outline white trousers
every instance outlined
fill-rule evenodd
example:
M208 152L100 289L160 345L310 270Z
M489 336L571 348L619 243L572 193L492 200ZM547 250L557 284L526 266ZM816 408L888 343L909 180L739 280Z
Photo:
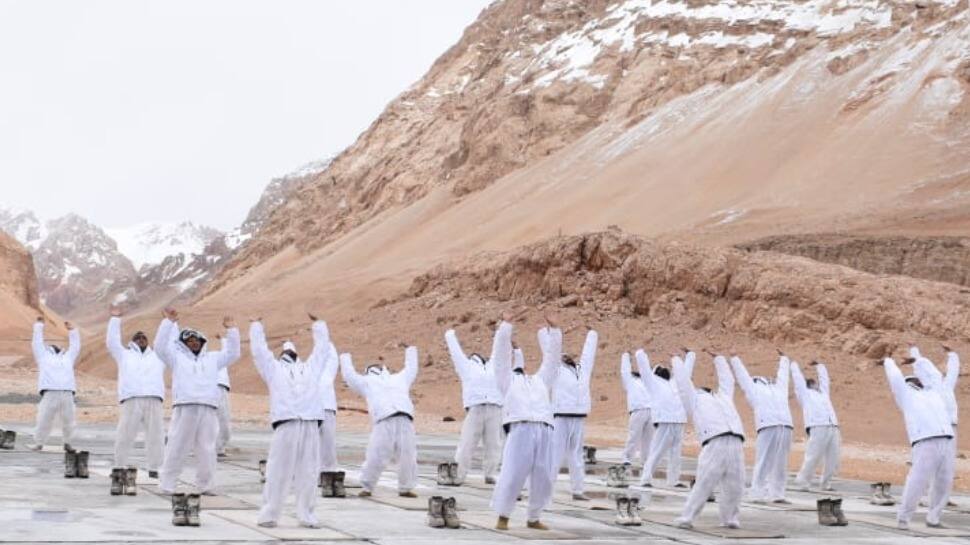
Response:
M629 414L628 435L623 453L623 464L632 464L635 457L639 454L641 462L645 464L649 455L653 429L650 409L639 409Z
M120 416L116 433L116 439L114 447L114 467L127 467L130 453L139 431L144 428L147 469L151 471L157 471L162 463L164 452L164 412L163 401L156 397L133 397L125 400L120 406Z
M952 455L954 465L955 465L958 452L958 444L957 425L955 422L953 425L953 439L951 443L952 447ZM933 493L932 489L935 482L931 481L929 494L932 495Z
M230 428L231 420L231 411L229 391L220 386L220 397L218 409L218 435L216 449L217 453L224 454L230 438L231 432Z
M665 481L668 486L674 486L679 482L681 469L682 448L684 424L676 423L660 423L654 427L654 433L651 441L649 454L643 468L640 485L645 485L651 483L654 474L662 458L667 457L666 477Z
M510 517L519 496L527 480L529 481L529 491L527 517L530 522L539 520L541 513L551 502L554 486L556 465L553 452L554 430L546 424L535 422L512 423L504 448L502 467L492 496L491 507L501 517Z
M720 493L717 497L721 525L739 524L739 507L743 494L745 478L744 457L741 438L733 436L722 436L711 439L702 449L697 462L697 473L695 483L688 496L682 514L676 522L691 522L700 514L708 499L717 487L720 486Z
M912 465L908 473L897 517L897 521L909 523L917 507L919 499L930 486L929 508L926 517L926 523L936 524L940 522L941 515L949 499L955 472L955 458L953 454L953 438L931 438L917 442L912 449Z
M292 486L296 502L296 514L299 521L304 524L318 524L314 511L316 503L316 486L318 478L320 443L319 423L315 421L294 420L280 424L273 432L266 468L266 480L262 492L263 505L259 512L258 522L277 522L281 514L283 504Z
M769 501L784 499L787 476L787 468L792 438L792 429L785 426L769 426L758 431L756 442L756 459L752 477L751 494L753 499Z
M794 482L800 486L808 486L814 478L817 466L822 465L822 471L820 486L823 490L830 487L832 478L838 471L840 464L840 450L841 440L840 429L836 426L815 426L810 428L803 464Z
M34 444L43 445L49 437L55 417L59 419L62 431L63 442L67 445L71 443L75 426L75 401L73 392L61 390L45 390L38 405L36 426L34 434Z
M473 454L479 443L483 443L483 473L486 478L493 478L498 467L501 454L502 442L502 429L503 411L501 406L489 404L471 406L467 412L463 423L459 442L454 459L458 464L459 481L464 481L471 466Z
M361 472L361 483L364 490L373 491L376 487L381 474L387 464L398 463L398 484L399 492L411 491L416 486L417 472L417 455L414 422L406 416L392 416L376 423L372 428Z
M333 472L338 470L337 460L336 439L336 415L335 411L327 410L321 423L319 430L319 458L320 464L319 471Z
M569 471L572 494L582 494L584 489L585 469L585 462L583 449L585 417L556 416L554 420L554 441L553 445L554 461L552 472L552 478L554 483L564 462Z
M214 477L216 465L216 438L218 431L217 409L209 406L196 404L187 404L174 407L169 429L164 460L160 473L160 491L167 493L174 493L186 456L193 451L196 461L196 486L202 492L211 491L214 486Z

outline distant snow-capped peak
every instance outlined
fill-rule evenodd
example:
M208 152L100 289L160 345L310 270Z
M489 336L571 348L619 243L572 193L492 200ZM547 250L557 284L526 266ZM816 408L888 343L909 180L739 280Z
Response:
M118 244L119 251L131 260L136 269L140 269L145 265L157 265L170 256L181 254L188 256L202 253L208 243L222 235L220 231L209 227L196 225L191 222L146 222L125 227L105 229L106 231Z

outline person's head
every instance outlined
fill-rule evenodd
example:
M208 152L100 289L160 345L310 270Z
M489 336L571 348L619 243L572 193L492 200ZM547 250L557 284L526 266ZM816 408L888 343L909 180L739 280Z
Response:
M664 380L670 381L670 373L669 369L663 366L657 366L654 370L654 374Z
M567 354L563 354L562 357L562 363L569 366L576 367L576 363L573 357Z
M295 363L298 359L298 354L295 345L291 341L287 341L283 343L282 350L280 353L280 359L285 363Z
M148 348L149 344L148 338L146 334L142 331L137 331L131 338L132 342L143 352Z
M56 345L52 344L47 346L48 349L52 354L57 355L61 353L62 351L60 347Z
M369 376L372 375L379 376L384 370L384 366L380 363L373 363L368 365L365 369L365 374Z
M752 381L756 384L767 385L765 386L770 385L770 380L767 378L763 376L756 376L752 378Z
M198 355L201 351L207 341L204 335L195 330L189 329L184 329L180 335L180 340L193 354Z
M810 378L806 380L806 384L807 388L815 390L819 390L818 382L814 379Z
M912 387L919 390L923 390L923 384L921 380L915 376L905 376L905 382Z
M712 394L712 389L708 387L701 387L698 389L708 394Z
M631 375L636 378L641 378L641 377L640 373L636 370L631 370Z
M469 358L472 362L477 363L484 366L487 362L487 361L482 355L477 353L473 353Z

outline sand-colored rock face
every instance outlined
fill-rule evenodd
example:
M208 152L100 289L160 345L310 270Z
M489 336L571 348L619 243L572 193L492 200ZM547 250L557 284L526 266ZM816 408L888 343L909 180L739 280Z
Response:
M733 249L718 249L646 240L619 232L603 232L585 235L557 238L529 246L504 256L475 256L455 266L441 266L415 280L408 294L415 297L437 292L528 301L535 304L559 301L563 305L586 304L616 318L646 316L674 327L688 327L698 330L715 321L734 331L783 345L808 341L846 353L876 358L889 354L906 336L915 334L945 340L970 338L970 290L903 277L876 276L844 268L778 254L764 253L747 254Z
M28 251L11 237L0 231L0 289L20 304L37 308L39 304L36 275L31 257Z
M740 249L752 251L768 251L807 257L821 262L838 264L875 274L902 275L970 287L970 239L963 237L916 237L813 234L802 235L769 237L738 245Z
M29 343L31 326L38 315L49 317L51 335L56 336L63 335L64 331L55 317L40 306L37 281L33 260L28 252L18 241L0 231L0 357L11 359L30 353Z

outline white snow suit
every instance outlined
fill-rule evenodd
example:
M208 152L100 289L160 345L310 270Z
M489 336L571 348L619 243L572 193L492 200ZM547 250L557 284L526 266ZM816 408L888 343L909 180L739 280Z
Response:
M831 489L831 480L839 469L841 437L838 420L830 396L830 379L825 365L820 363L816 366L817 374L817 388L808 388L806 380L797 363L792 362L791 373L795 394L802 407L804 426L808 437L803 464L795 480L797 486L807 488L814 477L816 469L820 464L823 470L819 486L824 490Z
M583 452L585 420L591 409L590 381L594 369L598 338L596 331L590 330L587 334L579 363L575 367L561 362L553 393L554 427L554 454L555 462L553 472L555 479L564 460L569 470L572 494L577 495L584 493L585 463Z
M644 383L639 373L634 374L629 353L624 353L621 359L621 379L627 398L627 408L629 416L628 429L628 435L623 453L623 464L632 464L634 458L639 454L641 463L646 463L650 450L651 439L653 432L653 424L651 418L651 399Z
M74 369L81 347L81 337L78 329L71 329L68 333L68 349L59 352L44 343L44 322L34 322L32 339L32 352L38 367L38 390L41 396L38 408L36 426L34 434L34 444L39 447L46 443L56 416L59 420L61 426L63 443L68 447L71 442L75 425L75 401L76 387Z
M677 385L673 379L667 380L655 374L645 350L636 351L637 366L652 401L651 418L654 428L649 454L644 465L640 485L650 485L654 474L662 459L667 457L666 480L667 486L677 486L680 477L682 458L682 449L684 426L687 421L687 415ZM687 352L685 365L692 370L696 356L693 352Z

